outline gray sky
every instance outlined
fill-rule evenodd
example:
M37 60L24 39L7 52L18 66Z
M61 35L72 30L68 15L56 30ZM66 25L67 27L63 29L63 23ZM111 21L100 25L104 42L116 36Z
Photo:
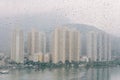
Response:
M18 16L21 15L37 15L43 13L55 11L58 13L62 13L62 15L63 15L71 20L76 23L88 24L96 26L96 27L118 36L120 35L120 0L0 0L0 17Z

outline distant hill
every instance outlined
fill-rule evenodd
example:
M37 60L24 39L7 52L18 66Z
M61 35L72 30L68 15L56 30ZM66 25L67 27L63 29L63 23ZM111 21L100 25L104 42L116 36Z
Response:
M63 26L67 26L71 28L75 28L81 32L84 33L91 31L101 32L105 32L93 26L88 25L84 24L67 24Z

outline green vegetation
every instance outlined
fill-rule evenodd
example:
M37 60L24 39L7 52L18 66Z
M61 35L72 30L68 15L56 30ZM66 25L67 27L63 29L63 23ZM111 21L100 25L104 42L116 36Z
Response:
M111 61L107 62L109 61L99 62L76 62L74 61L70 62L66 60L65 63L62 63L62 61L60 61L56 64L52 63L52 61L46 63L42 62L37 61L39 62L34 62L30 60L27 60L23 63L25 64L12 62L8 63L12 66L11 67L21 68L26 69L24 68L33 69L37 69L37 70L49 68L49 69L60 68L64 68L62 67L67 68L78 68L83 67L87 68L92 67L109 67L113 66L120 65L120 62L118 61Z

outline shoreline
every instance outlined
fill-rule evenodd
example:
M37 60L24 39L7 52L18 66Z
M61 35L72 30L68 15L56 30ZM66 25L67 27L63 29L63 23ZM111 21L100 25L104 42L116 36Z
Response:
M103 67L107 67L105 68L110 67L114 67L119 65L120 67L120 64L116 64L115 62L86 62L82 63L66 63L64 64L60 63L56 64L52 63L38 63L34 64L36 63L30 64L20 64L14 63L16 64L11 64L3 66L0 66L0 69L39 69L37 70L42 69L52 69L63 68L67 69L72 68L77 68L75 69L79 68L77 69L82 68L94 68L98 67L96 68Z

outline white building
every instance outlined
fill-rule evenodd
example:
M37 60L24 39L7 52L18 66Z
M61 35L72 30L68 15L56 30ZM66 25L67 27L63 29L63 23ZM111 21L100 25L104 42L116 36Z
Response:
M111 59L111 40L109 35L105 33L93 32L89 32L87 35L87 55L91 61L110 61Z
M48 53L44 54L44 62L50 62L50 55L51 54Z
M86 56L82 56L81 58L80 56L80 61L85 62L89 62L89 58Z
M31 56L35 54L36 53L44 53L42 54L46 53L46 37L45 33L40 32L34 29L32 29L32 31L28 33L28 47L27 51L29 54L29 56Z
M24 61L24 42L23 35L23 31L19 29L15 29L12 34L12 38L11 49L11 60L14 61L18 63L23 63Z
M80 32L76 30L72 29L68 29L67 27L58 27L53 31L52 36L52 40L53 38L52 43L52 59L53 63L57 63L61 61L61 62L65 63L66 59L67 60L71 62L74 61L78 62L79 61L80 51Z
M69 49L69 61L72 62L72 61L79 62L80 60L81 46L81 41L80 36L81 38L80 32L78 30L72 29L74 30L70 30L69 34L69 38L68 42L69 41L68 45ZM66 42L67 42L68 41L66 41ZM66 52L66 54L67 54L67 53ZM67 59L66 58L66 60L67 60Z
M33 61L34 62L39 62L37 61L42 62L44 61L44 57L43 53L36 53L34 54L30 56L29 55L29 59Z

